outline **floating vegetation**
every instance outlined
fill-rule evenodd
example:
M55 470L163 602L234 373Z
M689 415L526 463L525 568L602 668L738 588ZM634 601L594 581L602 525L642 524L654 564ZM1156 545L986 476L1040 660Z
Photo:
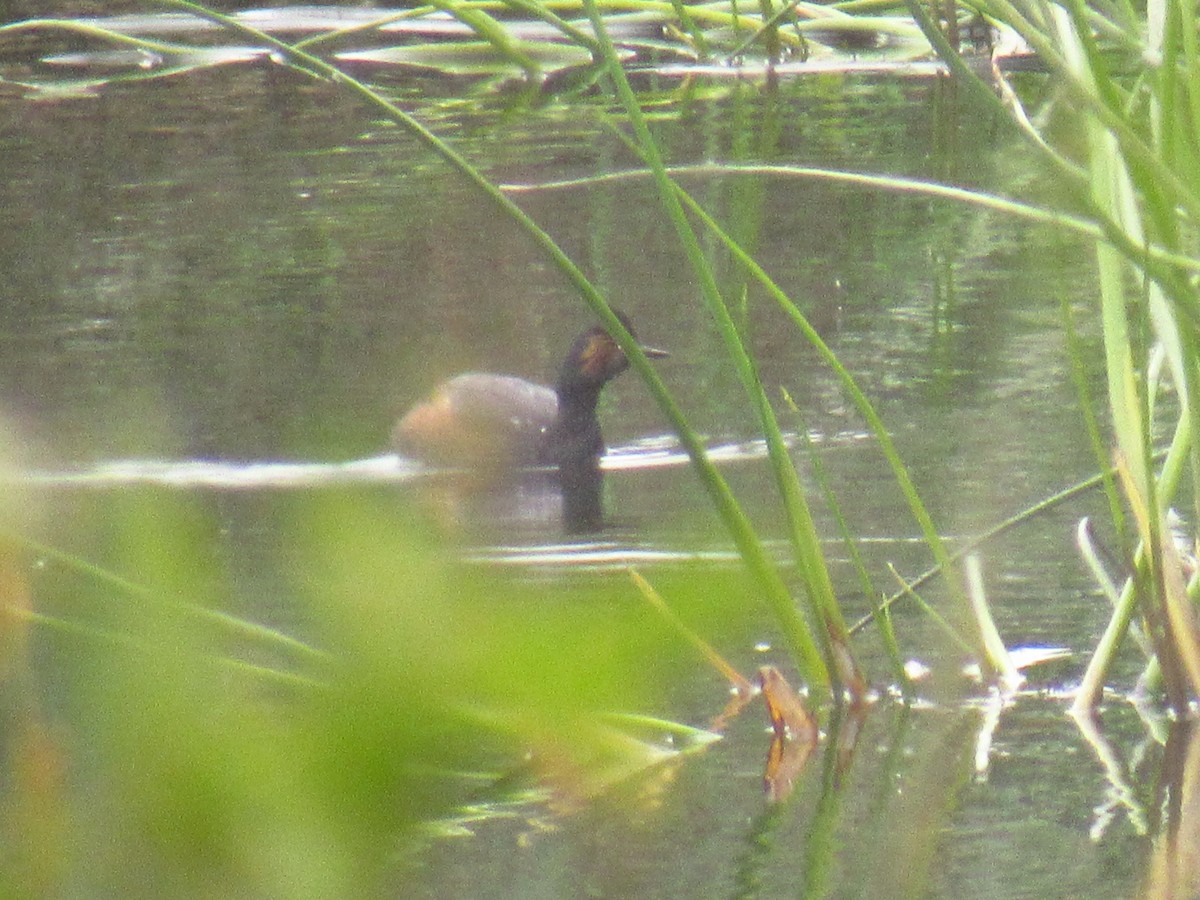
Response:
M391 69L458 77L499 78L518 76L553 83L565 72L601 64L595 32L586 18L563 18L583 11L579 3L528 4L451 3L396 11L312 6L247 11L230 14L230 23L269 33L323 58L381 74ZM605 11L605 26L624 64L639 71L702 74L718 77L768 71L789 75L867 70L919 76L942 71L921 31L906 15L851 15L832 7L806 3L784 4L764 21L770 2L757 12L727 2L679 6L657 0L629 0ZM160 77L210 66L275 58L270 48L223 45L230 32L211 18L175 12L68 19L38 19L0 26L0 69L5 81L31 90L63 93L66 86L53 70L87 71L89 89L140 74ZM6 48L34 61L32 65L4 65Z

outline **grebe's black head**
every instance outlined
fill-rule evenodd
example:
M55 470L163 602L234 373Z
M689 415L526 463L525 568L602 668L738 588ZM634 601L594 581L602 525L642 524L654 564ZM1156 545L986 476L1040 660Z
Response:
M629 362L621 348L602 326L594 325L581 334L573 343L563 364L556 386L561 401L564 396L580 394L596 397L603 386L610 380L625 371L629 366ZM643 350L649 358L662 358L669 354L665 351L651 347L643 346ZM625 314L614 309L616 315L635 338L634 330Z

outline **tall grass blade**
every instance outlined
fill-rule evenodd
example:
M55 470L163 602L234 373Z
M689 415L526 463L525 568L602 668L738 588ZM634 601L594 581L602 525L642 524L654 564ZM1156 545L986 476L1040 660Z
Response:
M798 428L814 477L826 506L834 520L844 548L856 573L864 598L882 598L882 593L876 589L854 535L826 475L820 451L811 439L799 408L785 388L783 392L784 402L798 420ZM872 608L876 614L875 620L893 671L893 677L900 688L907 703L916 697L911 681L908 677L890 616L881 604L875 603ZM859 672L843 672L843 682L849 685L863 685L863 678ZM848 645L850 632L842 622L844 631L834 639Z
M483 10L474 5L454 0L431 0L433 5L453 16L477 34L490 45L503 57L523 69L529 78L537 80L541 71L539 63L521 48L500 22Z
M840 613L802 488L785 445L773 410L762 386L753 359L749 356L718 288L712 269L686 216L679 198L616 54L595 0L584 0L588 16L603 45L608 72L632 126L638 149L650 168L662 202L701 285L703 299L718 328L748 396L756 410L768 444L768 454L789 522L793 544L806 584L809 602L821 626L818 633L824 643ZM780 580L766 598L811 681L824 685L838 672L827 667L786 586Z
M965 571L968 587L968 591L978 628L982 636L987 654L986 662L999 676L1004 687L1009 691L1014 691L1023 683L1024 678L1012 660L996 626L989 607L983 582L982 567L978 554L972 553L965 558Z

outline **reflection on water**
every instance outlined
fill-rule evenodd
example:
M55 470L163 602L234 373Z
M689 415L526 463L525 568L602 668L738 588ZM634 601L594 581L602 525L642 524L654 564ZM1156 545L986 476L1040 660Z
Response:
M1140 895L1147 900L1173 900L1179 898L1200 896L1200 758L1200 732L1195 721L1176 721L1171 723L1164 751L1163 777L1158 787L1156 802L1149 807L1159 811L1154 849Z

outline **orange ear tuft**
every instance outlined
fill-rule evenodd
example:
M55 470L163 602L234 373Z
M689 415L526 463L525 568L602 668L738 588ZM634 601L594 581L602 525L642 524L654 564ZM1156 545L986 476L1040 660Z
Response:
M614 355L619 349L613 340L606 334L599 334L589 339L580 356L580 370L583 375L590 378L601 378L607 371Z

